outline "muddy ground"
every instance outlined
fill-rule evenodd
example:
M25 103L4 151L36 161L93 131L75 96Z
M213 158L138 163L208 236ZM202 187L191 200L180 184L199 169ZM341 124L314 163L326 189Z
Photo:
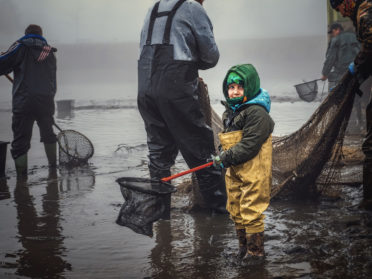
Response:
M115 223L124 200L115 180L120 177L148 177L146 137L137 109L131 107L124 109L77 109L70 118L57 119L58 125L83 132L94 142L95 154L87 166L69 170L61 168L54 172L48 171L42 145L38 141L38 131L35 127L29 159L30 170L27 182L16 180L13 162L8 157L6 169L7 178L0 181L0 278L369 278L372 271L372 213L357 208L363 194L360 183L334 185L317 200L304 201L294 200L277 200L272 202L266 213L265 248L267 255L264 263L258 265L248 262L237 264L233 261L238 245L232 221L225 215L215 215L208 212L188 212L186 189L181 189L172 196L171 219L156 221L153 226L154 236L150 237L136 233ZM297 129L302 124L292 122L291 114L293 110L305 112L300 117L306 120L313 110L314 105L295 102L273 104L274 114L278 127L276 134L289 133ZM344 172L361 174L360 158L346 164ZM177 172L187 169L180 155L172 172ZM1 112L1 120L10 124L10 112ZM11 138L11 130L1 130L1 139ZM177 178L173 183L177 187L190 177ZM349 145L351 149L358 150L359 140ZM274 108L280 108L281 113L276 117ZM130 123L125 119L134 119Z

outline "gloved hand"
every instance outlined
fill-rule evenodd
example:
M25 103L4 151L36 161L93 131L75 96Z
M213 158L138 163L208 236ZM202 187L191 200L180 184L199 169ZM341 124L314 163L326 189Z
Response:
M221 160L219 155L215 156L213 154L211 158L213 162L213 166L217 169L223 169L224 167L223 162L222 164L222 160ZM221 155L224 153L222 152L220 155Z
M356 74L356 70L355 67L354 62L351 62L349 65L348 69L350 73L354 76Z
M352 75L357 77L358 85L355 92L361 97L363 94L364 93L360 90L359 86L364 82L366 78L363 77L362 73L355 68L355 66L354 62L351 62L349 65L348 70L351 74Z

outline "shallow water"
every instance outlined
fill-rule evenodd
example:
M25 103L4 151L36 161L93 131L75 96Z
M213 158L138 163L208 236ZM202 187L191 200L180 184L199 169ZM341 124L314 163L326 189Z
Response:
M244 263L239 265L232 260L238 246L232 221L226 216L184 212L182 208L189 202L180 193L172 194L171 218L167 221L161 220L153 224L154 237L150 238L115 223L124 200L116 180L121 177L133 177L148 178L146 136L143 123L136 107L136 64L138 45L103 45L98 46L58 46L58 91L56 99L75 99L76 110L70 115L58 115L57 124L64 129L74 129L84 134L93 142L95 153L88 166L71 170L61 169L54 173L49 173L43 147L39 140L39 130L35 124L29 157L29 177L26 185L16 181L14 166L8 149L6 168L8 180L0 180L0 278L260 278L368 278L372 272L371 262L372 250L371 215L356 208L361 198L361 187L336 189L336 197L313 202L273 202L266 213L265 247L267 254L266 262L259 265ZM223 108L216 100L221 98L220 83L227 69L232 65L246 61L256 65L264 88L273 96L288 97L289 102L273 102L271 114L276 123L274 135L281 136L295 131L302 126L320 103L300 103L293 86L304 79L311 80L316 78L323 62L327 41L325 36L306 38L286 38L270 40L252 40L220 43L221 58L217 67L200 73L207 82L214 110L221 115ZM10 85L5 78L0 78L0 141L11 141ZM176 173L187 169L180 155L172 172ZM172 181L176 186L183 181L183 177Z
M136 233L126 227L119 226L115 222L124 199L115 180L120 177L148 177L146 137L142 121L137 110L129 107L120 109L77 109L71 117L57 120L59 126L80 131L93 141L95 153L88 166L71 170L62 169L49 174L36 124L29 157L29 177L26 184L16 181L14 168L9 152L6 168L8 179L0 181L0 278L7 278L147 278L331 278L341 276L345 278L368 278L372 270L372 233L371 214L357 209L361 196L361 187L336 189L339 199L325 199L314 202L273 202L266 213L265 247L267 254L265 262L259 265L237 264L232 260L238 246L232 222L226 216L184 212L179 202L182 198L172 203L171 217L169 221L160 220L153 225L154 234L152 238ZM319 103L290 102L282 103L273 102L272 115L277 124L273 135L288 134L298 129L308 118ZM0 140L11 140L10 113L2 111L0 115L1 127ZM178 156L173 173L187 169L182 159ZM213 107L219 114L222 110L222 106L216 103ZM178 178L172 182L178 184L185 178Z

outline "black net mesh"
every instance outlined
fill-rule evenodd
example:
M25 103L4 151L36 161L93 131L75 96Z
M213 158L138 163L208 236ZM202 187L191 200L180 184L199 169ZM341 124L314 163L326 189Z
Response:
M320 190L316 188L316 184L326 185L336 180L339 174L336 167L339 163L342 157L342 148L345 132L352 109L357 83L353 77L347 73L332 92L328 96L305 124L297 131L290 135L273 140L273 180L272 197L284 191L288 195L289 193L302 196L317 195Z
M58 134L57 138L59 145L59 165L79 165L87 162L89 158L93 157L94 150L93 146L89 139L85 136L78 132L73 130L63 130Z
M120 186L121 191L125 201L120 211L116 222L120 225L128 227L135 232L149 236L153 235L152 227L154 222L160 219L169 220L170 218L171 193L175 192L176 188L170 184L144 178L122 177L117 180Z
M318 89L317 80L313 80L315 81L311 81L300 84L294 86L300 98L305 101L309 102L313 101L316 97L318 92Z

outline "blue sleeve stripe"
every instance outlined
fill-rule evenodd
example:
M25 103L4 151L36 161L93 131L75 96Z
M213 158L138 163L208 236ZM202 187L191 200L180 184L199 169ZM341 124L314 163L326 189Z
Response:
M18 50L21 45L18 41L14 43L6 52L2 53L1 53L0 57L0 61L5 59L12 55Z

